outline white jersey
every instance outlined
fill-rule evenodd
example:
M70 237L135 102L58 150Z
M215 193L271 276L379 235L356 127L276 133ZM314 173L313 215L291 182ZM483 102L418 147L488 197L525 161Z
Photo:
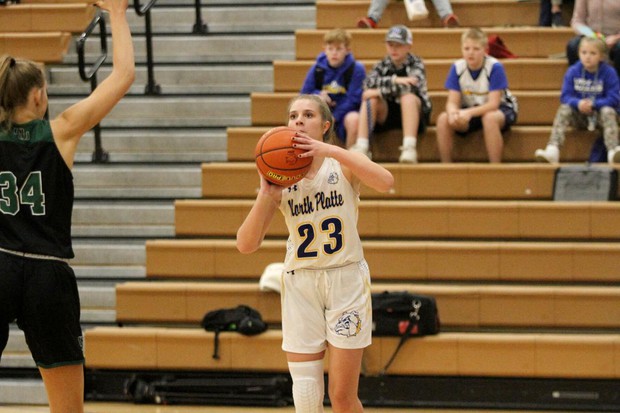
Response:
M283 190L280 208L284 216L289 233L285 263L285 271L304 268L308 269L333 268L360 261L364 258L361 243L357 229L359 194L344 176L339 162L332 158L325 158L315 177L311 179L305 178L288 188Z
M483 105L488 101L489 93L491 86L491 73L499 62L496 58L490 56L486 56L484 62L481 72L478 77L474 79L467 67L467 62L463 59L459 59L454 64L458 78L462 99L463 107L471 107ZM503 89L501 96L501 104L512 108L517 112L517 105L516 98L512 95L508 89Z

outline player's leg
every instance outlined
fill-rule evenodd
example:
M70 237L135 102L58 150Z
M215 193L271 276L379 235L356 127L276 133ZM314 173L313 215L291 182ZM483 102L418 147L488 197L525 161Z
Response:
M437 144L441 162L448 163L452 161L452 151L455 132L453 127L449 124L448 113L446 112L442 112L437 119L436 134Z
M346 133L346 147L348 148L352 146L355 142L358 135L358 130L360 119L359 113L355 111L351 111L346 114L344 118L344 126Z
M50 406L50 413L84 413L84 379L83 366L81 364L47 368L39 368L45 386Z
M400 106L402 123L403 137L399 162L404 163L417 163L417 133L419 129L421 109L422 104L419 97L412 93L402 94L400 98Z
M80 305L76 279L72 269L66 263L53 260L27 260L24 264L28 282L25 288L23 313L18 318L18 324L23 331L29 348L42 376L50 404L50 413L83 413L84 386L83 365L84 359L82 346L83 340L80 322Z
M324 387L324 374L323 359L326 347L325 340L326 329L324 313L324 303L322 297L316 286L320 276L316 271L295 270L294 276L284 275L281 296L283 342L282 347L286 354L289 370L293 383L293 397L296 413L323 413Z
M503 112L499 110L495 110L484 114L481 119L482 121L485 144L489 158L489 162L494 163L500 163L502 159L503 147L503 137L501 131L505 123L505 117Z
M363 349L342 349L329 345L329 370L328 391L333 413L359 413L363 412L363 408L358 396L359 379L363 353Z

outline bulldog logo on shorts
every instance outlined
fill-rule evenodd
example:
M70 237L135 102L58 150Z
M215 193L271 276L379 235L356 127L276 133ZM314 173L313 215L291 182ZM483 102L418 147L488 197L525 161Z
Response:
M335 327L335 332L339 335L347 337L351 337L355 336L360 332L361 328L361 319L357 311L345 311L339 319Z

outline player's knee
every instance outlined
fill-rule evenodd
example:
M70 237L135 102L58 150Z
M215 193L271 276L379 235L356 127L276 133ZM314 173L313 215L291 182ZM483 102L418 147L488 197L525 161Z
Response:
M324 386L323 359L305 362L289 362L288 364L290 373L293 381L293 397L296 413L318 413L323 412Z
M357 411L356 405L360 404L357 394L352 393L342 388L335 388L329 387L329 398L333 411L346 411L348 412Z

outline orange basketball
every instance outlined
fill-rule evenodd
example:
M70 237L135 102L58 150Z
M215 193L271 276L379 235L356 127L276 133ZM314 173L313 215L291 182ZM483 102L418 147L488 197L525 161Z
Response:
M266 132L259 140L255 149L255 156L257 168L260 172L269 182L286 187L296 183L304 177L310 168L313 157L299 158L298 155L306 151L292 147L292 139L296 132L294 129L287 127L276 127Z

